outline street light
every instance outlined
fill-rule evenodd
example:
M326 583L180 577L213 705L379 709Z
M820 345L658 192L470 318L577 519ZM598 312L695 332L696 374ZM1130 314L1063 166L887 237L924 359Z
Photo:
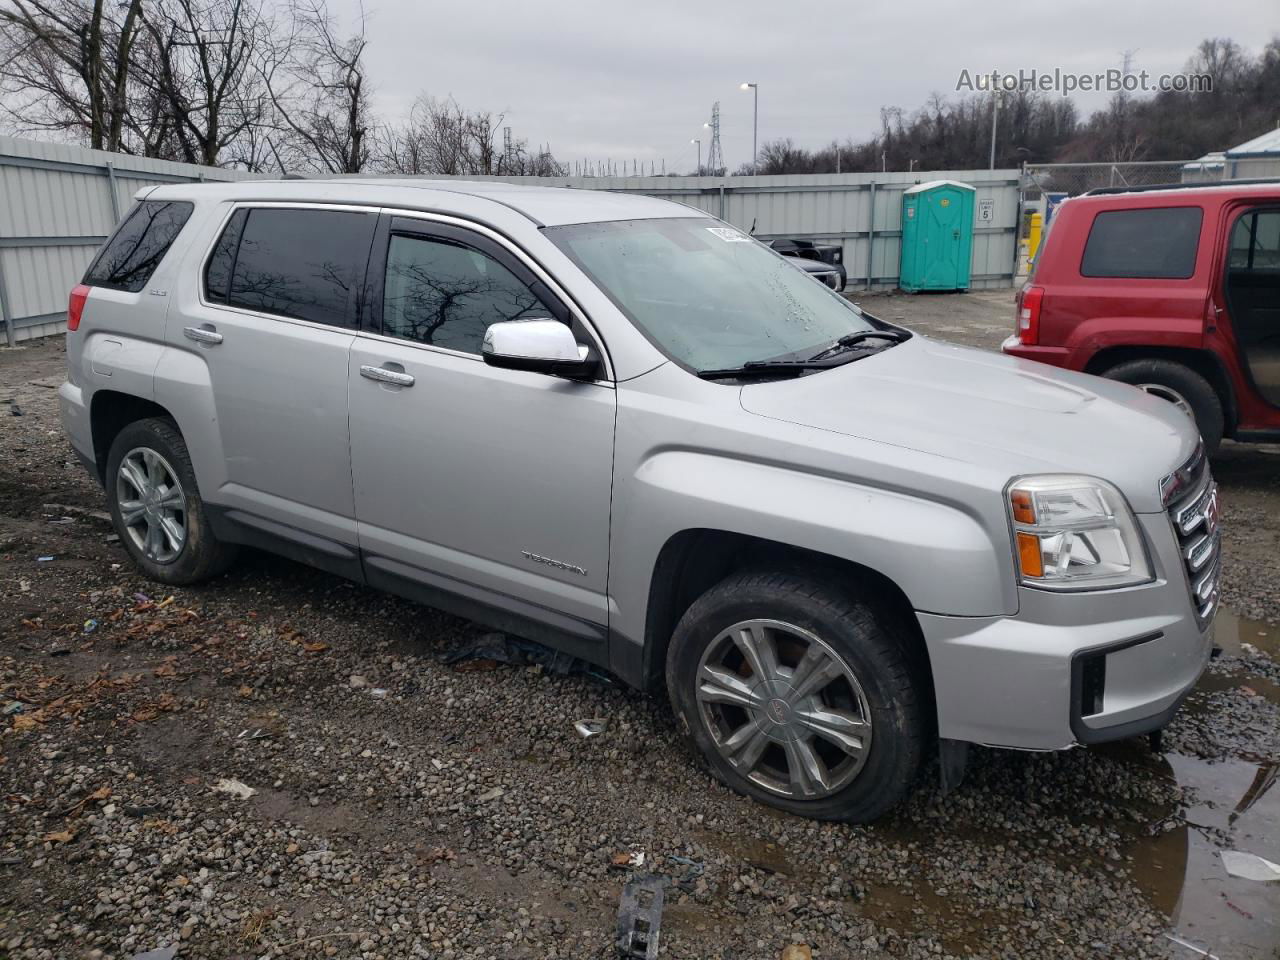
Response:
M757 148L758 140L758 84L753 82L744 82L740 84L740 89L744 91L751 90L753 93L753 152L752 175L758 174Z
M701 140L697 138L690 140L690 142L697 145L697 156L698 160L695 175L700 176L701 174Z

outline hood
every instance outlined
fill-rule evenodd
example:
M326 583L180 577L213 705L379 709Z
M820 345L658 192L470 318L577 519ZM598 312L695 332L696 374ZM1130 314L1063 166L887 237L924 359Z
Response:
M995 472L1001 485L1015 475L1056 472L1084 474L1107 479L1121 489L1136 512L1160 512L1159 481L1190 457L1199 439L1193 425L1176 407L1127 385L1008 356L933 341L917 335L903 344L837 368L795 379L744 385L740 403L748 413L963 461Z

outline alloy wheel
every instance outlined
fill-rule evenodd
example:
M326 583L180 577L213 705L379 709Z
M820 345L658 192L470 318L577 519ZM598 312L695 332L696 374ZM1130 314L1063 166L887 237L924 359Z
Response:
M1153 383L1140 383L1135 385L1141 390L1173 404L1194 422L1195 418L1194 410L1184 396L1179 392L1163 384Z
M129 451L120 462L116 480L117 505L125 533L146 558L157 563L171 563L181 552L187 540L186 505L184 491L173 467L160 453L148 447L138 447Z
M722 758L742 776L766 790L797 800L818 800L840 791L856 777L869 755L872 733L871 713L863 689L848 662L823 640L800 627L777 620L755 619L739 622L720 633L705 651L698 666L696 696L700 716Z

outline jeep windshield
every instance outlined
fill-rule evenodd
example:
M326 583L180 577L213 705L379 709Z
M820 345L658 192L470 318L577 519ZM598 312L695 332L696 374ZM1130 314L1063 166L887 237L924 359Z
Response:
M827 351L843 337L880 328L858 308L751 237L706 217L601 222L545 228L545 234L595 282L646 336L671 358L693 371L721 374L767 361L780 376L836 365L835 361L812 365L802 362ZM882 349L895 341L888 339L869 342L865 350ZM771 361L798 361L788 367Z

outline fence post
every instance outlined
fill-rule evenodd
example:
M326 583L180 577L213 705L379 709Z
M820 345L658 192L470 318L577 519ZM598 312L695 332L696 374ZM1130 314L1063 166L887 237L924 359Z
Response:
M869 210L867 239L868 245L866 259L866 274L865 289L870 292L873 282L873 253L875 230L875 219L876 181L872 180L869 184Z
M118 223L120 218L119 201L117 190L117 184L115 171L113 162L108 161L105 166L109 183L110 199L110 204L113 218L113 222Z
M16 333L13 316L9 306L2 261L3 253L0 251L0 321L4 322L7 347L13 348L16 344Z

